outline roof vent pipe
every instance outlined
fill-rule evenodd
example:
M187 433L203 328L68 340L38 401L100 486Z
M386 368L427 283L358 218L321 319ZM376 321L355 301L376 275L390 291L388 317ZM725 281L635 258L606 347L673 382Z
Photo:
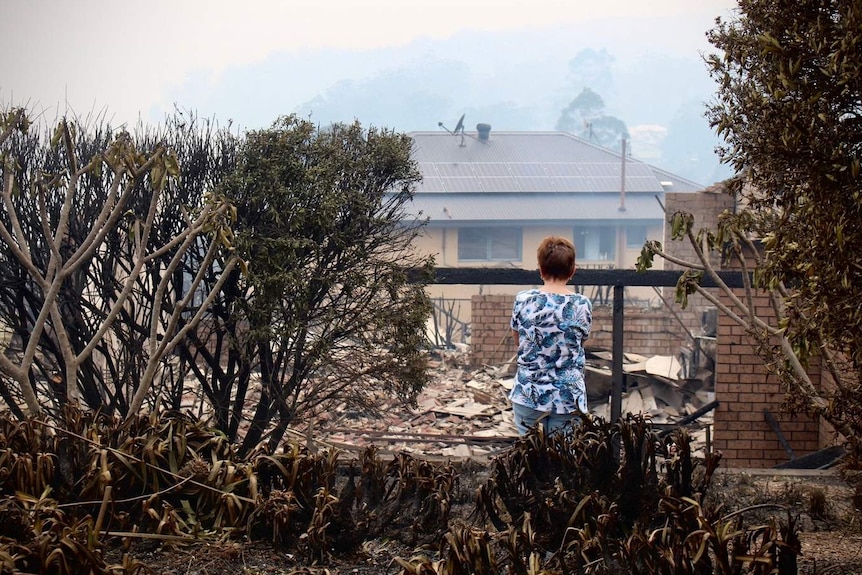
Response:
M476 127L478 135L479 140L485 141L489 140L490 133L491 129L491 125L486 123L479 123Z

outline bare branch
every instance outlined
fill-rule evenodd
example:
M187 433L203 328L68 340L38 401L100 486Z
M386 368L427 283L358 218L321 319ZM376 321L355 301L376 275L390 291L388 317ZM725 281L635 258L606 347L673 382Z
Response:
M31 254L18 218L12 199L12 193L14 180L14 176L11 172L6 174L3 191L3 203L11 222L14 235L10 232L2 221L0 221L0 236L6 243L18 261L23 264L34 279L38 282L41 287L45 287L44 279L39 271L32 262Z
M89 259L98 247L103 243L104 239L110 231L116 228L116 224L122 215L125 205L134 187L127 183L118 199L119 189L123 180L124 170L113 170L113 178L106 199L88 234L75 249L74 253L68 258L67 265L70 269L76 269L80 261Z
M95 250L101 244L108 233L115 228L117 222L122 215L123 208L134 190L135 182L134 179L125 183L124 189L115 206L107 211L109 215L103 226L94 226L81 248L68 261L73 265L83 258L89 258ZM117 187L120 183L122 176L126 174L126 168L119 166L113 168L115 180L112 185L110 198L116 196ZM164 155L164 147L158 147L154 154L143 166L152 167L156 159ZM160 193L154 191L148 218L151 223L154 216L153 203L158 200ZM100 218L107 212L103 209ZM97 235L92 233L98 229Z
M750 317L755 325L775 335L779 330L770 326L758 318L754 315L750 313L749 306L746 306L726 283L719 276L698 244L691 230L689 228L687 235L704 269L709 277L716 285L731 301L736 308L745 315Z
M134 416L141 408L145 398L151 388L153 379L161 359L173 349L186 335L192 329L197 325L207 312L209 307L217 296L225 282L239 261L238 256L232 256L228 261L219 278L206 298L190 321L169 340L170 334L176 326L174 319L179 316L174 316L155 354L151 355L144 373L141 378L139 385L129 405L128 417ZM183 310L188 309L189 298L193 297L194 291L190 289L188 294L181 304L177 306L175 310Z

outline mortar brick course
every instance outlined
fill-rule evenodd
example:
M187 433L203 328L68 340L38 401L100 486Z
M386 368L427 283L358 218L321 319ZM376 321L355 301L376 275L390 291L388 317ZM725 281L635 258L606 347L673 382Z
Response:
M756 432L759 436L749 450L735 442L733 452L725 452L723 462L730 467L748 466L760 468L770 467L787 460L787 456L776 434L765 420L764 410L768 410L778 422L779 428L792 447L796 456L815 451L819 445L819 423L806 415L797 415L792 418L782 414L783 393L776 378L768 374L762 360L755 352L754 343L749 340L745 330L723 314L719 314L719 325L717 331L719 341L716 362L716 397L721 403L715 414L714 435L718 449L718 437L725 437L728 431L738 432L738 426L744 422L752 427L743 435L754 440ZM759 302L755 305L759 315L769 320L772 316L772 309L765 294L757 294ZM738 392L737 401L732 401L730 396L725 398L724 391ZM729 298L723 294L719 297L724 303L730 304ZM722 450L729 449L729 442L722 442ZM819 373L811 373L812 378L819 379ZM736 296L742 296L742 290L738 290Z

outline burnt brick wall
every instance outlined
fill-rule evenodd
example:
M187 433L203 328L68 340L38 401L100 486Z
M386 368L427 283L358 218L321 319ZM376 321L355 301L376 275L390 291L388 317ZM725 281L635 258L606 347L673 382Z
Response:
M474 365L498 365L509 361L516 353L515 343L509 328L514 295L474 295L472 299L472 317L471 360ZM664 310L632 307L624 309L624 344L627 352L645 355L676 355L686 342L685 332L680 323ZM593 327L586 347L612 350L612 308L608 306L594 306L593 311ZM699 318L696 326L688 325L689 330L699 329Z
M775 378L767 374L763 360L756 354L754 345L743 329L724 314L719 313L715 373L715 392L720 404L714 413L713 448L723 454L722 465L731 468L768 468L789 460L788 456L766 418L764 410L769 410L797 457L817 450L824 444L818 420L799 414L792 416L782 413L783 391ZM472 298L472 331L471 360L474 365L500 365L512 359L516 351L509 327L513 295L477 295ZM625 351L648 355L676 355L687 342L677 322L665 310L647 310L627 307L624 311ZM589 348L612 348L612 311L610 307L594 307L592 336L588 341ZM771 312L766 296L759 296L756 306L757 314L766 318ZM810 374L816 384L819 380L819 372Z
M474 295L471 299L472 320L471 327L471 364L476 365L499 365L508 361L515 355L516 349L510 326L510 321L514 299L514 295L502 294L494 295Z

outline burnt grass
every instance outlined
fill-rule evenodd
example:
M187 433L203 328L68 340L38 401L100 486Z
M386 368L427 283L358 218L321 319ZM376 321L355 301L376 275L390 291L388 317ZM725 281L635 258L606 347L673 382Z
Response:
M728 513L741 512L749 524L766 522L772 517L794 517L799 527L801 545L797 571L801 575L862 575L862 515L854 505L854 491L839 471L773 473L769 470L719 470L713 478L706 501L719 505ZM417 542L404 531L368 539L347 551L332 554L323 560L311 560L301 554L263 540L251 541L246 538L183 544L144 539L132 540L128 547L122 547L119 539L107 540L107 563L122 564L124 555L139 566L140 572L169 575L209 575L233 573L248 575L370 575L407 573L398 562L397 558L409 561L420 556L435 560L441 557L439 541ZM477 493L488 483L492 464L487 460L466 459L454 463L458 476L448 522L451 529L465 526L494 528L477 518Z
M453 460L377 451L316 450L292 442L277 453L257 452L239 459L225 438L182 414L125 423L91 414L71 413L63 433L45 433L43 422L0 419L0 573L92 574L261 574L534 575L628 573L710 574L721 563L725 573L862 574L862 530L860 526L858 477L830 472L805 473L721 471L720 454L692 457L690 435L682 428L660 438L642 416L628 416L614 424L590 417L569 433L546 436L536 430L489 459ZM762 564L779 564L784 570L762 570Z

